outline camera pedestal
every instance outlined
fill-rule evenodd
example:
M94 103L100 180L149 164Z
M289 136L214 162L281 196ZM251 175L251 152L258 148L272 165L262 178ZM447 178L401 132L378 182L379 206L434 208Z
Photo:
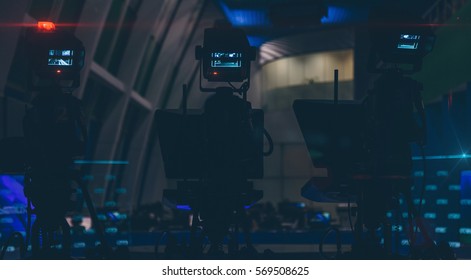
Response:
M241 224L246 235L247 247L251 246L248 235L248 229L244 224L246 223L244 210L259 201L263 196L263 191L253 189L253 182L248 181L242 182L225 182L213 183L197 181L179 181L176 190L164 190L164 201L179 208L184 208L191 209L193 216L193 221L191 226L190 245L191 250L190 254L194 257L202 254L202 247L199 240L196 236L197 228L201 227L204 233L209 239L211 246L207 255L214 256L225 254L222 249L224 239L228 233L230 228L233 227L233 235L229 242L228 250L229 254L237 254L239 249L238 238L238 229Z

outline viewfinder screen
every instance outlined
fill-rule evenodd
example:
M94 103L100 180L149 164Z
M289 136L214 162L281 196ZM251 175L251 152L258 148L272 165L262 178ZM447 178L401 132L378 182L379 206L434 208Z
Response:
M211 67L218 68L238 68L242 67L242 53L232 52L212 52L211 55Z
M66 50L55 50L51 49L48 53L48 65L51 66L72 66L73 64L73 59L74 51L65 49Z
M397 49L412 50L417 50L419 45L420 35L408 34L402 34L401 33L399 42L397 46Z

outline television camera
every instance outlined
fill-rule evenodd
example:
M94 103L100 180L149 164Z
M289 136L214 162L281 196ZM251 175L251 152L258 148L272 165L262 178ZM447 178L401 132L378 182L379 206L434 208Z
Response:
M312 100L296 100L293 106L314 166L327 168L328 178L312 178L302 189L302 195L311 200L327 202L341 201L350 203L354 199L358 205L356 226L354 230L355 242L351 258L392 258L391 227L386 217L386 212L397 207L400 195L404 197L410 213L409 227L413 230L408 234L412 248L415 244L416 234L413 229L413 218L423 237L427 246L434 247L434 242L427 234L418 210L414 206L411 193L412 154L410 143L417 143L422 151L426 141L426 117L421 95L422 87L421 83L407 76L421 70L423 57L432 51L435 39L432 28L411 12L396 8L375 8L370 14L369 20L371 44L368 71L379 75L363 102L324 102ZM375 233L380 227L383 231L384 245L380 245Z
M37 27L28 29L25 36L28 65L29 86L30 90L37 93L23 118L24 145L26 153L25 188L24 192L29 201L29 216L33 211L36 215L36 220L31 229L33 258L58 258L67 257L70 253L70 228L65 219L66 212L70 210L73 205L71 200L72 188L72 182L77 176L72 169L74 157L83 155L85 148L86 130L80 101L70 93L80 85L80 71L84 65L85 51L82 42L71 33L56 30L55 24L51 22L39 21ZM57 232L62 232L62 251L53 249L58 241L53 239ZM35 210L31 210L31 203Z
M208 237L211 244L208 254L213 255L223 254L223 241L231 227L233 235L229 247L229 254L238 254L238 229L241 224L246 232L246 240L250 248L248 229L244 216L245 209L262 198L264 192L253 189L253 184L249 179L263 178L263 135L268 135L264 129L263 120L263 110L253 109L247 99L247 92L250 86L250 62L255 59L255 49L250 46L244 32L237 28L207 28L204 33L204 45L196 47L195 52L196 59L200 61L200 91L214 93L206 100L203 112L186 108L187 89L184 85L182 110L158 110L156 115L160 143L167 178L183 180L177 183L177 190L164 190L164 200L182 209L190 209L193 213L189 253L189 257L197 257L203 253L201 240L195 236L199 227L203 228L203 235ZM210 88L203 86L202 76L209 82L226 82L231 86ZM233 83L243 83L239 88L235 87ZM238 93L242 98L233 94ZM167 252L172 251L169 247Z
M76 88L80 86L80 72L84 65L85 55L85 50L82 42L71 33L63 31L57 30L54 23L45 21L39 21L36 28L30 28L26 33L26 48L29 64L30 87L37 89L58 85L62 88L70 87L72 89Z
M24 173L24 192L28 200L28 227L26 231L26 244L31 240L33 258L68 258L70 254L70 228L64 216L74 205L71 199L74 181L81 190L101 242L105 246L106 242L89 194L82 181L78 170L73 170L74 158L84 155L87 135L80 101L72 95L72 91L80 85L80 72L84 64L85 50L82 42L71 33L57 30L53 22L39 21L36 28L29 28L22 39L25 43L24 53L28 58L27 72L28 78L28 89L36 93L23 119L23 127L24 137L13 141L9 138L2 140L2 151L12 150L5 153L8 158L21 156L21 159L10 160L2 165L7 171ZM36 215L35 223L31 226L32 214ZM59 232L61 237L57 238Z

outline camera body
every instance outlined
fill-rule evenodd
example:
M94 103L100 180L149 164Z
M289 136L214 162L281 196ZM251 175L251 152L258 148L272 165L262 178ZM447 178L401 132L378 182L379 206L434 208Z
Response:
M417 71L420 70L423 58L427 54L432 51L435 40L433 34L429 33L425 30L413 30L392 30L383 34L377 34L378 37L372 38L372 42L380 58L386 63L407 64L413 65Z
M38 28L31 28L26 31L25 37L28 66L29 89L36 92L30 106L26 111L23 120L23 125L26 175L24 193L31 201L42 226L51 229L61 224L65 214L71 205L70 196L72 192L71 180L73 172L73 159L84 154L87 136L83 113L80 100L71 94L72 90L80 85L80 72L84 64L85 52L82 42L71 33L55 30L54 24L50 22L38 22Z
M413 66L409 73L414 73L420 71L423 58L432 51L436 38L433 31L430 26L423 21L420 16L410 11L404 10L399 7L382 7L372 11L369 20L369 29L371 44L371 55L369 68L370 72L383 72L378 69L374 69L377 65L378 60L388 64L400 65L401 64Z
M84 65L85 55L85 50L82 42L71 33L60 31L54 29L46 30L40 28L28 30L26 36L26 49L28 57L30 72L30 81L35 88L39 88L49 86L53 83L59 81L71 81L68 87L77 88L80 84L80 72Z
M250 62L255 60L255 56L256 52L255 48L250 46L245 34L241 29L231 28L207 28L204 33L204 47L197 46L195 50L195 55L196 59L202 61L202 75L210 82L242 82L250 77Z

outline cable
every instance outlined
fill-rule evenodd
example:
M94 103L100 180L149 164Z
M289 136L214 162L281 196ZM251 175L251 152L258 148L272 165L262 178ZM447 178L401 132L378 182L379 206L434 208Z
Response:
M422 159L423 167L422 186L419 199L419 203L416 215L414 215L415 220L416 219L421 219L422 204L424 197L426 186L426 162L425 153L423 145L420 145L420 150ZM417 234L418 225L416 225L414 229L414 233L413 240L415 244L415 242Z
M27 249L31 240L32 222L32 204L30 199L28 197L27 202L27 223L26 232L25 245Z
M20 256L22 260L26 254L25 241L24 237L23 236L20 232L15 232L11 234L3 246L3 248L0 254L0 259L3 260L5 256L7 250L11 242L12 243L15 239L19 239L20 241Z
M232 87L233 91L234 90L238 93L240 94L240 89L238 89L230 82L227 83Z
M163 232L160 238L155 244L154 248L154 252L155 256L158 256L159 252L159 249L160 245L164 239L168 234L168 231L164 231L166 232Z
M417 213L417 217L419 217L421 216L422 204L425 192L426 186L426 160L425 156L424 147L422 146L420 146L421 155L422 159L423 167L422 186L421 192L420 195L419 204Z
M352 222L351 213L351 207L350 194L348 197L347 211L348 209L348 217L351 230L352 233L354 233L354 227Z
M263 132L269 144L269 150L263 153L264 156L268 156L272 154L274 149L274 145L273 140L267 130L264 127L264 132Z
M341 242L340 233L339 229L331 227L325 231L323 237L322 235L321 241L319 244L319 252L322 258L327 259L336 259L334 258L340 256L341 252L341 246L342 246ZM337 249L336 256L332 258L329 258L324 254L323 247L326 237L332 232L335 232L337 237L336 239Z

